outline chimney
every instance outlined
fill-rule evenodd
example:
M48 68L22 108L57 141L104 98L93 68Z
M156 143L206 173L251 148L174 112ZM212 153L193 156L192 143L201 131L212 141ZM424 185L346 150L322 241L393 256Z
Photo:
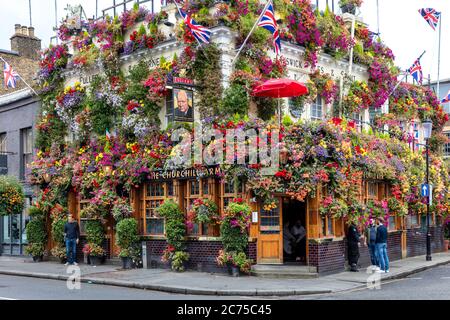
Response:
M15 34L11 38L11 50L18 52L20 56L35 60L38 60L40 57L41 44L41 40L35 36L35 29L32 27L22 26L19 24L15 24Z

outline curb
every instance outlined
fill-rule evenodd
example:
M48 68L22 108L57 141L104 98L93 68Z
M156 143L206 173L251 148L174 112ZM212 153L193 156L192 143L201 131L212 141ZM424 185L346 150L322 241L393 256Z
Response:
M270 297L277 296L281 297L292 296L301 296L316 295L336 293L342 293L347 291L365 287L365 284L348 290L308 290L297 290L293 289L287 290L260 290L256 289L250 290L221 290L197 288L191 288L150 284L145 284L134 282L119 280L112 280L87 276L80 279L82 283L139 289L153 291L185 295L225 296ZM43 279L67 281L70 276L30 272L5 270L0 270L0 274L5 275ZM398 279L401 279L413 274L422 272L429 269L449 264L450 260L437 263L432 265L419 267L415 269L404 271L394 275L390 275L381 279L382 282Z

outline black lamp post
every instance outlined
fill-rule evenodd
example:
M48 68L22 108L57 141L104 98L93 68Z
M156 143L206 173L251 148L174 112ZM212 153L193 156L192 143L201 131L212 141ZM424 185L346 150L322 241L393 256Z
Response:
M426 261L432 261L431 252L431 244L430 221L430 206L431 188L429 188L429 140L431 136L433 126L432 121L427 119L422 123L424 132L424 137L426 141L426 183L429 189L429 192L427 200L427 224L426 247Z

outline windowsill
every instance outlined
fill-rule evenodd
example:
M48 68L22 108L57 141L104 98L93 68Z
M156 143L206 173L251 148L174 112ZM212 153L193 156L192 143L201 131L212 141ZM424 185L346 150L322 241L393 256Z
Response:
M319 244L333 242L337 242L342 241L346 238L344 237L334 237L327 236L327 237L316 239L309 239L309 242L311 242Z

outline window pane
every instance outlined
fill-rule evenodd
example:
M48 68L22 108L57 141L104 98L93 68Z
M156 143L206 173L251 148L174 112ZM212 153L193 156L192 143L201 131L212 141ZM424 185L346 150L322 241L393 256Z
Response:
M22 133L23 145L22 144L24 154L30 154L32 153L33 145L32 129L24 129Z
M197 181L191 181L190 184L190 195L200 195L200 181L196 180Z
M6 133L2 133L1 135L0 133L0 153L5 152L7 151L6 147L6 143L7 135Z
M160 218L150 218L152 219L147 219L147 233L153 235L163 235L164 233L164 219Z
M167 195L170 197L174 196L174 186L173 181L166 183L167 189Z
M450 143L448 143L444 145L444 155L446 156L450 156ZM447 138L450 139L450 132L449 132L447 133L446 134Z
M323 114L322 113L322 98L318 96L316 100L316 102L311 105L311 119L322 119Z
M396 230L396 220L394 216L390 216L389 219L389 230Z
M5 242L9 242L10 238L9 220L10 217L8 216L3 216L3 237Z
M332 219L328 219L328 235L334 235L333 223Z
M270 211L262 210L261 214L260 229L261 232L267 234L276 234L280 232L280 211L278 207L275 209Z
M326 217L323 217L321 218L322 222L322 233L325 237L327 234L327 228Z
M203 195L209 195L209 187L208 180L203 180L202 183L202 187Z

